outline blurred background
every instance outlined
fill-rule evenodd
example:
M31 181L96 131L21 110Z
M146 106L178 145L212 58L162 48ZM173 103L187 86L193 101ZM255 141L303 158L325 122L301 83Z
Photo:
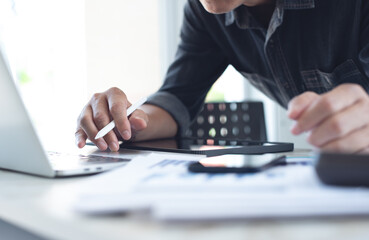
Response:
M181 25L185 0L143 0L139 1L123 0L0 0L0 41L6 50L11 65L19 85L26 105L42 140L48 146L63 144L74 144L74 134L78 115L93 93L104 91L113 86L121 88L133 102L156 91L163 81L167 68L174 58ZM291 121L286 118L286 111L265 97L232 68L228 68L216 83L207 97L207 101L227 101L260 100L264 102L268 135L269 141L293 141L296 147L308 147L304 136L296 137L290 134Z

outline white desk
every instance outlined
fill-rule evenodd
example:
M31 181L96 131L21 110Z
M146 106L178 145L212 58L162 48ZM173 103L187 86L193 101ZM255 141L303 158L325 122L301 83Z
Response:
M261 220L255 221L247 220L208 222L190 222L174 223L156 222L147 218L145 214L108 216L85 216L77 214L67 207L70 200L71 190L76 183L83 181L85 177L58 179L49 179L17 173L0 170L0 218L46 238L59 239L146 239L154 240L193 239L291 239L351 239L369 239L369 218L300 219Z

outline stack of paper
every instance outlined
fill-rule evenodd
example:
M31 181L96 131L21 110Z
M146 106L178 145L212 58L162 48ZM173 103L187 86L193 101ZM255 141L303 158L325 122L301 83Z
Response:
M75 204L75 209L80 212L94 214L116 212L128 212L138 210L149 210L156 219L203 219L236 218L256 218L329 215L354 215L369 214L369 191L364 188L350 188L328 187L323 185L319 182L311 165L295 165L284 167L277 167L264 172L252 174L201 174L188 172L187 165L199 157L187 157L180 155L172 155L152 154L148 156L136 158L125 167L99 175L87 181L82 187L83 191L79 196Z

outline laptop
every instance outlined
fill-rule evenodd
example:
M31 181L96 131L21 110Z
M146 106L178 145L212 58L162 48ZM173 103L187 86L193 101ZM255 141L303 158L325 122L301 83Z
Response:
M64 154L56 152L46 152L43 147L29 116L26 109L11 73L4 50L0 46L0 109L1 113L0 120L0 168L26 173L47 177L59 177L91 174L100 172L114 168L125 164L130 159L124 158L120 155L112 157L108 155L95 154L79 155Z

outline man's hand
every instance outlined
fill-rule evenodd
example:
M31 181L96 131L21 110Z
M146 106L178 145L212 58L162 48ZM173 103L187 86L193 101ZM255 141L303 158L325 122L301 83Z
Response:
M296 97L290 101L288 108L288 117L297 121L291 130L293 134L297 135L309 131L308 142L321 150L356 153L363 152L369 152L369 97L362 87L356 84L342 84L331 91L321 95L311 92L306 92Z
M76 143L79 148L81 148L85 146L87 138L91 140L99 149L104 151L109 147L111 151L119 151L119 146L118 139L124 140L128 140L138 132L146 128L148 124L148 117L144 111L138 109L132 113L128 120L126 110L131 105L123 91L117 88L112 88L104 92L95 94L84 108L79 116L77 124L77 130L75 134ZM99 130L106 126L111 120L115 121L116 128L102 138L95 140L95 137Z

